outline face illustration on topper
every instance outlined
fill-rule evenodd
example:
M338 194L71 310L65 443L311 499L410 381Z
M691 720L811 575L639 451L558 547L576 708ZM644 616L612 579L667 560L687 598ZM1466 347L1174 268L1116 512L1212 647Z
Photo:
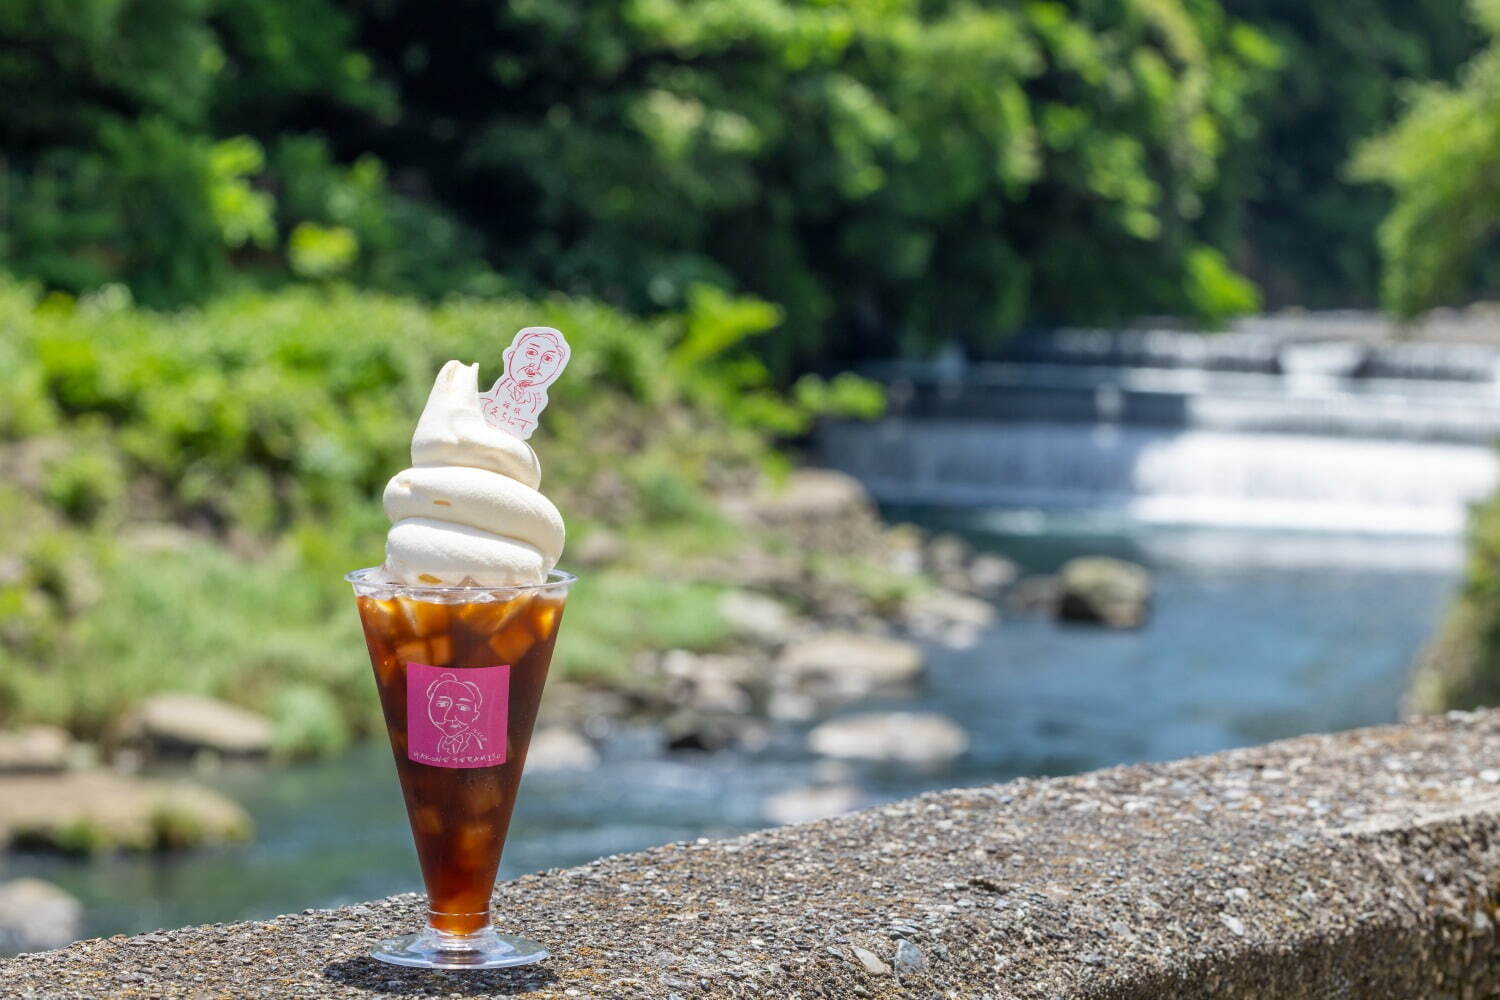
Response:
M547 388L560 376L570 357L570 350L562 334L550 327L527 327L518 332L504 355L504 374L488 392L481 394L481 404L486 420L492 425L505 430L522 440L528 439L537 426L539 415L547 404Z
M486 737L475 728L483 702L483 695L478 685L468 681L461 681L453 672L446 672L428 686L426 693L428 718L443 734L437 748L440 753L456 754L485 749Z

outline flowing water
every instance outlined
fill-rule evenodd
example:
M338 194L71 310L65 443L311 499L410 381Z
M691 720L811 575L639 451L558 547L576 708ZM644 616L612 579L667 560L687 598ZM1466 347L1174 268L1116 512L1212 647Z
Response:
M1455 539L1154 528L1108 518L973 511L894 510L891 515L963 532L978 546L1005 552L1032 570L1047 571L1071 555L1105 552L1137 560L1154 569L1157 609L1147 628L1123 633L1057 625L1041 617L1013 616L989 630L969 649L930 648L928 681L912 696L876 706L939 711L964 725L973 740L970 754L943 771L831 766L803 751L804 726L782 728L757 752L667 756L649 729L618 730L604 742L602 766L591 772L529 774L523 787L503 866L506 876L687 838L724 836L769 825L762 806L774 794L828 780L856 786L864 805L941 787L1001 781L1020 775L1063 774L1122 762L1179 757L1301 733L1394 720L1408 665L1438 618L1456 578L1459 553ZM121 857L82 862L50 857L13 857L6 871L50 878L86 902L90 935L252 918L420 889L415 859L387 747L367 744L333 760L284 768L232 768L208 780L246 805L258 825L252 845L165 857Z

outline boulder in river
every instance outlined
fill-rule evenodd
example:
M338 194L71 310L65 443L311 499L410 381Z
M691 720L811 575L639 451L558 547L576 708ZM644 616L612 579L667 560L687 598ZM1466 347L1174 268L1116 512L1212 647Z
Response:
M924 668L921 649L911 642L866 634L831 631L796 641L785 649L775 665L775 686L830 700L856 700L875 694L909 687L919 679Z
M697 654L684 650L669 650L660 659L658 667L666 680L664 695L671 704L707 714L741 714L749 711L753 704L750 689L764 687L765 670L756 668L755 663L746 657L715 654Z
M976 553L961 537L943 532L928 539L923 554L922 563L928 574L948 589L993 598L1019 576L1019 569L1011 560L994 553Z
M968 735L958 724L943 716L931 713L892 712L858 714L832 719L814 728L807 737L812 752L832 757L929 766L943 765L962 755L969 747Z
M662 722L662 738L665 749L673 752L690 751L712 753L733 746L751 750L764 746L769 737L766 725L744 717L707 713L684 709L671 714Z
M0 951L31 952L60 948L79 938L82 930L83 907L77 899L52 883L37 878L18 878L0 884Z
M1149 571L1138 565L1109 557L1085 557L1071 560L1064 564L1058 576L1058 595L1054 616L1063 621L1095 623L1117 628L1137 628L1144 624L1149 613L1152 587Z
M951 590L939 589L915 595L903 603L902 614L907 628L915 635L924 639L940 642L952 648L968 648L976 643L980 633L994 623L997 616L995 607L987 601Z
M10 731L0 731L0 774L33 773L53 773L67 770L75 756L75 745L67 732L55 726L33 725Z
M967 568L969 588L972 592L989 596L995 595L1014 582L1021 575L1017 565L1008 559L991 553L982 553L973 557L969 562Z
M542 771L576 771L591 770L599 764L599 756L592 743L582 735L565 726L553 725L538 729L532 737L526 760L527 774Z
M147 780L101 769L53 774L0 776L0 845L78 853L118 849L144 850L185 848L200 844L244 840L251 834L251 820L242 808L219 793L194 783Z
M142 704L128 726L129 738L154 752L166 755L188 755L205 750L232 757L252 757L266 755L271 750L273 729L269 720L258 714L212 698L182 693L168 693L151 697Z
M1058 601L1060 581L1056 575L1030 575L1019 580L1005 595L1004 604L1008 610L1024 613L1055 613Z

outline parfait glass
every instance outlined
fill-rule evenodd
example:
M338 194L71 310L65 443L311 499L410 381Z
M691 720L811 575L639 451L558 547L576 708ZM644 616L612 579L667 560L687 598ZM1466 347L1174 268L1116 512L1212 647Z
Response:
M542 584L522 586L409 586L386 581L378 567L353 571L345 577L353 586L428 899L428 925L421 931L381 942L370 954L379 960L403 966L440 969L509 967L540 961L549 955L542 944L496 931L491 919L491 897L564 605L575 576L554 570Z

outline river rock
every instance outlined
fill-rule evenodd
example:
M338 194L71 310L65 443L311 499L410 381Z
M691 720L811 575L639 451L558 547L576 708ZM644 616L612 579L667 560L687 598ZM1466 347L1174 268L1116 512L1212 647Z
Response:
M962 728L944 716L928 713L893 712L860 714L832 719L814 728L808 736L808 745L813 752L831 757L932 766L945 764L963 754L968 748L968 736Z
M883 538L885 553L885 566L889 572L899 576L915 576L923 572L923 549L925 537L920 528L910 524L899 524L889 527L885 532Z
M128 727L131 739L160 754L192 754L204 749L236 757L265 755L271 749L273 729L269 719L255 713L212 698L182 693L170 693L151 697L142 704Z
M762 813L767 820L779 824L789 824L811 822L843 814L856 808L862 796L859 788L846 784L816 785L790 789L769 797L762 803Z
M1027 613L1052 613L1056 610L1060 589L1060 582L1058 576L1048 575L1033 575L1025 577L1018 582L1007 592L1004 602L1006 608L1012 611Z
M83 908L81 903L69 893L53 884L37 878L19 878L0 884L0 951L33 952L62 947L79 938L82 928Z
M592 687L560 680L548 684L546 695L542 700L538 724L543 726L556 725L582 729L591 737L597 737L608 731L614 721L628 717L638 707L626 693L605 688ZM650 665L632 666L632 671L644 673L651 669Z
M1017 564L1006 558L990 553L981 553L971 559L966 568L970 590L976 593L993 596L1017 580L1021 574Z
M662 725L663 744L668 751L677 752L689 751L693 752L714 753L735 743L739 733L739 727L734 719L687 710L682 710L669 715Z
M546 726L536 731L532 737L526 760L527 773L546 771L580 771L593 769L599 762L599 755L591 742L580 734L564 726Z
M1084 557L1068 561L1060 570L1055 615L1061 621L1096 623L1118 628L1135 628L1143 625L1148 615L1152 589L1149 572L1139 565L1107 557Z
M908 628L917 636L941 642L953 648L969 648L976 642L980 632L994 623L997 616L994 606L986 601L954 591L941 589L923 593L908 599L903 606L903 617Z
M0 732L0 774L33 773L54 773L67 769L74 755L74 745L69 733L55 726L34 725L11 731Z
M966 564L971 554L968 544L959 536L949 533L941 533L928 538L924 553L924 562L926 570L933 576L946 584L951 580L965 581Z
M964 539L951 533L941 533L926 539L921 551L921 567L946 589L993 598L1020 576L1019 567L1009 559L994 553L976 553Z
M251 820L241 807L217 792L191 782L147 780L102 769L57 774L0 776L0 845L82 853L114 849L146 850L179 848L247 839L251 831Z
M779 646L785 642L793 626L792 615L782 603L770 597L745 591L729 591L719 600L719 612L731 630L741 639L766 646Z
M662 656L658 667L666 679L665 696L670 703L702 713L735 715L749 712L753 706L750 687L764 688L765 669L756 670L752 661L746 657L714 654L697 654L684 650L671 650Z
M812 696L788 690L780 689L773 691L768 698L765 707L766 715L771 719L782 722L805 722L814 718L818 712L818 703Z
M836 631L822 633L790 644L775 664L776 686L832 700L857 700L877 693L908 688L919 679L924 668L921 649L912 643L878 636Z

